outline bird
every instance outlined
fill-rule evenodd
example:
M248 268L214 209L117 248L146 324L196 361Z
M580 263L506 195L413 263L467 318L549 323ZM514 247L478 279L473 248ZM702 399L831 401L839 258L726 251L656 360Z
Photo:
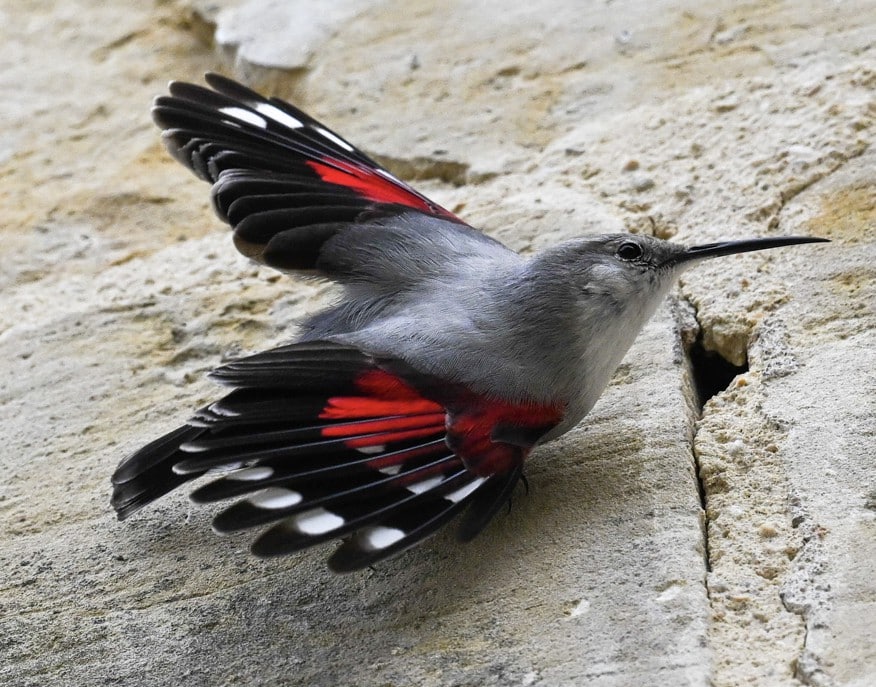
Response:
M154 101L152 116L171 155L211 187L212 208L233 230L233 243L244 256L277 270L320 277L340 285L340 298L302 321L291 343L222 364L209 375L228 390L225 396L195 411L188 422L123 459L113 474L111 503L121 521L175 488L205 476L189 496L197 504L222 504L211 525L220 534L254 530L251 553L265 558L290 554L330 541L340 541L328 558L328 568L339 573L367 568L416 545L458 517L457 540L472 541L508 501L534 448L567 433L590 412L630 345L684 269L705 259L824 240L806 236L773 236L687 247L642 234L585 235L524 257L415 190L329 128L281 98L266 97L225 76L209 72L203 85L175 81Z

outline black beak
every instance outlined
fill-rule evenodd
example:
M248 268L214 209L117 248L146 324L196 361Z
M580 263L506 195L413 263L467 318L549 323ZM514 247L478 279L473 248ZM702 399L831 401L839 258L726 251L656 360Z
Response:
M763 250L785 246L807 243L829 242L829 239L814 237L792 236L781 236L720 242L691 247L676 256L672 263L679 264L704 259L746 252Z

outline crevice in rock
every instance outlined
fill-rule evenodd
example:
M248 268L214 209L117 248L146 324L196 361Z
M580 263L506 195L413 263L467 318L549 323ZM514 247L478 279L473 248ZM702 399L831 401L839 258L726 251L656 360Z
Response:
M803 624L803 637L791 667L794 679L804 686L823 687L832 683L820 657L811 645L811 630L818 627L813 615L818 612L818 604L826 605L826 590L814 580L823 566L823 556L819 550L820 537L818 526L811 523L797 498L791 498L792 527L802 535L802 546L784 551L794 561L792 572L783 584L780 598L784 610L798 616ZM681 347L687 365L689 402L696 410L698 419L709 418L710 413L726 412L707 402L729 388L737 376L748 371L747 355L742 365L735 365L716 352L707 350L704 343L712 333L702 323L693 303L681 297L676 308L676 322L680 333ZM710 524L716 506L711 497L720 499L718 481L709 477L707 464L704 478L704 467L697 447L695 426L693 437L692 450L698 492L703 515L702 529L703 545L707 573L712 572L713 559L710 544ZM704 581L707 598L712 602L713 582L707 574ZM720 612L722 601L718 600L716 610ZM747 352L748 346L742 346L742 350ZM710 502L713 514L710 518Z
M679 359L683 361L686 374L685 392L693 420L690 424L691 430L690 442L694 478L702 515L701 522L702 546L705 571L704 584L707 597L710 598L708 575L711 570L711 556L709 542L709 524L707 504L707 492L701 474L700 458L696 449L697 420L701 419L704 402L699 387L697 368L692 351L698 347L702 349L702 329L697 319L697 313L693 304L688 299L680 298L674 301L674 311L677 329L679 333Z
M690 365L691 374L696 393L699 412L701 417L705 405L710 399L728 388L735 377L748 371L747 359L742 365L736 365L726 359L718 352L707 350L703 344L703 335L701 329L698 336L687 348L686 352Z
M694 443L692 450L697 490L702 514L703 554L706 573L712 572L711 557L709 535L709 519L707 505L707 494L704 482L701 476L701 472L700 459ZM706 593L707 597L711 598L710 589L707 576L705 582Z
M736 376L748 370L747 360L743 365L736 365L714 351L706 350L704 343L704 330L698 318L695 306L689 301L683 298L676 302L676 319L689 382L689 401L695 410L697 420L701 419L708 401L719 393L727 389ZM697 491L702 512L702 543L705 567L707 573L712 571L709 535L708 487L702 476L702 467L696 445L696 426L694 425L691 441L692 458ZM710 594L708 578L706 578L706 594Z

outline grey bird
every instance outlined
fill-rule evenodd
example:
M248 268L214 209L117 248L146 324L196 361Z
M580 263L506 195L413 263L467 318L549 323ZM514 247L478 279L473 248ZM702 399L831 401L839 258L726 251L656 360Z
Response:
M570 430L592 409L631 343L684 269L708 258L822 240L810 237L783 236L717 243L689 248L643 235L617 234L582 237L525 258L475 229L405 184L327 127L282 100L265 97L223 76L208 74L208 87L171 82L169 96L157 97L152 113L171 155L211 185L213 205L220 218L234 227L234 243L245 256L284 271L299 271L332 279L343 288L339 301L305 320L295 342L223 365L211 377L232 389L223 398L198 410L187 424L152 442L121 462L114 474L112 503L121 520L179 485L206 474L214 476L190 494L195 503L225 502L213 525L221 533L261 527L251 549L258 556L284 555L328 540L341 539L328 564L336 572L360 569L413 546L464 511L457 535L464 542L478 534L509 497L533 448Z

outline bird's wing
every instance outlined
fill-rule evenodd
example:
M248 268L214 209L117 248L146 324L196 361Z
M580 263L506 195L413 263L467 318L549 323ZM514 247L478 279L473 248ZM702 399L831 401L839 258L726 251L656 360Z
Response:
M213 525L220 533L265 526L251 548L259 556L283 555L326 541L348 536L328 561L336 572L362 568L417 544L467 507L458 535L463 540L473 539L510 495L521 474L523 459L538 437L558 422L559 410L499 403L416 373L397 360L377 359L352 347L324 342L307 342L285 346L219 367L212 376L235 389L222 399L203 408L185 426L152 443L123 461L113 475L113 505L122 519L182 483L207 473L217 476L192 493L195 502L236 501L217 514Z
M265 264L284 270L316 270L330 277L344 278L343 268L320 258L325 243L355 225L406 214L432 220L431 230L459 235L459 242L476 245L497 244L403 182L337 134L297 108L277 98L266 98L233 80L211 73L205 77L212 89L189 83L171 82L168 96L156 97L152 117L164 131L164 142L173 156L201 178L213 184L212 197L217 214L234 228L235 244L242 253Z

